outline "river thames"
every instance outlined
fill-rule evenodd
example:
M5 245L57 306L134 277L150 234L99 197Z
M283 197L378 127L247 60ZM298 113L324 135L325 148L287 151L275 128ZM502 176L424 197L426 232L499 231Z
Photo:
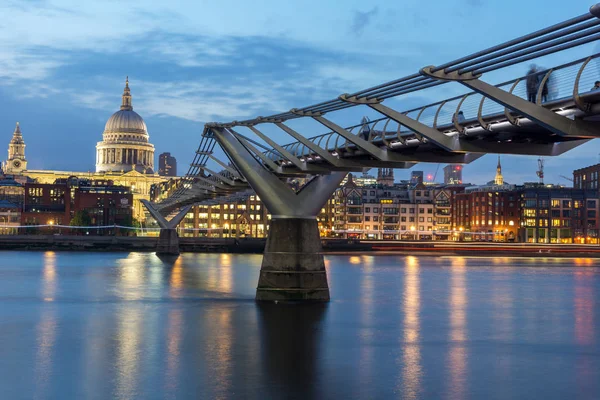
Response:
M253 301L261 260L261 255L183 254L175 261L162 261L151 253L0 252L0 398L5 399L177 399L229 398L270 399L440 399L600 399L600 262L592 259L431 257L330 255L326 257L332 301L325 306L258 305Z

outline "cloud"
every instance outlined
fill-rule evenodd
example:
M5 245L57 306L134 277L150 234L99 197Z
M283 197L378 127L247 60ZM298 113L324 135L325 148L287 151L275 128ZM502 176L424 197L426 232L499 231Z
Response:
M21 99L54 96L77 106L109 112L119 106L124 76L129 75L136 110L147 116L169 116L198 122L219 121L248 118L258 115L268 115L311 104L377 83L383 77L394 78L403 57L395 56L366 58L355 52L321 50L293 40L258 37L245 37L178 34L156 31L141 35L134 35L100 52L83 49L64 51L45 46L21 49L19 53L10 57L0 55L0 63L4 60L13 79L4 81L0 85L20 85L20 90L14 92L14 96ZM29 59L36 69L19 68L18 59Z
M368 11L362 12L357 10L354 14L352 23L350 27L350 31L357 36L362 35L366 27L372 22L372 18L378 13L378 8L377 6Z

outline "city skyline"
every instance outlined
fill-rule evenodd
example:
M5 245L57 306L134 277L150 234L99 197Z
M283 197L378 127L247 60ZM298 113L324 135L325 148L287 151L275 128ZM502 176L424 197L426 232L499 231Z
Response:
M170 4L169 9L153 5L142 11L141 1L104 7L87 5L75 11L73 1L9 2L0 7L11 18L13 29L2 33L4 51L0 57L0 104L5 112L0 115L0 146L8 146L16 121L21 123L30 169L93 170L94 148L109 116L117 109L124 76L129 75L136 94L136 109L145 120L158 153L169 151L184 164L189 164L204 122L235 119L270 113L325 100L343 93L396 78L423 65L448 60L562 20L564 14L576 15L591 4L579 1L568 4L551 2L546 5L547 12L530 21L528 9L514 15L509 4L500 11L478 0L449 2L424 11L416 1L400 5L384 1L373 2L367 6L357 1L349 1L343 11L330 2L320 3L318 17L307 11L294 11L291 6L270 2L279 14L264 12L260 15L248 5L238 5L228 11L228 24L215 24L225 6ZM572 170L598 162L598 152L592 142L556 158L546 158L546 182L568 184L560 175L571 176ZM508 182L536 181L537 157L503 156L504 174ZM465 166L465 182L480 184L489 181L496 165L496 155L488 155ZM443 89L392 101L400 109L413 105L423 105L466 90L456 84ZM590 53L589 45L538 61L541 65L552 66ZM496 82L525 73L526 65L519 65L504 72L490 75L490 81ZM336 121L348 125L358 123L363 115L343 113L333 115ZM461 24L448 24L448 15L454 20L469 21L471 31L485 31L486 35L466 35ZM438 164L418 164L411 170L423 170L426 176L434 174ZM300 125L302 132L324 133L321 127ZM396 170L396 180L409 179L411 171ZM455 40L438 45L440 33L452 35ZM96 20L109 21L112 29L104 30ZM197 27L193 15L202 15L202 25ZM477 18L489 14L491 9L496 18ZM510 19L513 30L502 29ZM521 9L535 7L514 2ZM128 22L133 14L137 19L135 25ZM330 26L340 26L339 31L330 32Z

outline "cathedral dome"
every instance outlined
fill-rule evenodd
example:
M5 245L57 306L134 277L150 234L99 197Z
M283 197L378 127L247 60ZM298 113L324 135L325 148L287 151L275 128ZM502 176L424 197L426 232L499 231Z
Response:
M113 114L106 123L104 133L135 133L148 135L147 128L145 123L141 116L134 111L132 106L130 89L128 80L127 78L126 84L122 98L122 104L119 111Z
M133 111L131 96L128 79L126 79L126 83L122 98L122 103L119 111L115 112L107 121L103 134L103 140L96 145L96 172L119 171L125 172L135 170L141 173L153 173L154 165L154 146L150 143L146 124L140 115Z
M104 133L131 133L148 134L146 125L141 116L132 110L119 110L110 117L105 126Z

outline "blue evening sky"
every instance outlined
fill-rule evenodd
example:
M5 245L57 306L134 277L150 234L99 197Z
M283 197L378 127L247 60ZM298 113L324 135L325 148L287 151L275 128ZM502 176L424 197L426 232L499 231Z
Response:
M259 0L182 1L156 2L145 1L5 0L0 2L0 149L4 153L17 120L21 123L30 169L94 170L95 144L101 139L105 121L119 108L125 76L129 75L134 109L145 119L157 155L169 150L178 160L180 174L186 172L205 122L237 120L280 112L318 102L416 72L421 67L450 60L587 12L592 1L453 0L441 1L404 0L357 1L310 0L299 2ZM571 175L573 169L599 162L596 140L559 157L546 159L546 182L569 184L558 175ZM537 157L503 156L504 177L509 182L536 181ZM466 91L459 84L450 84L434 90L397 99L389 103L401 111ZM464 181L483 183L494 178L496 155L488 155L464 167ZM599 48L594 43L535 62L550 67L595 53ZM363 115L375 115L362 109L328 115L343 126L358 123ZM483 77L494 84L524 74L528 65L521 65ZM290 124L310 136L326 132L323 126L295 122ZM437 164L420 164L415 169L424 170L426 174L435 172ZM408 178L410 171L396 170L396 179ZM289 142L290 138L278 133L278 142ZM439 179L444 177L440 166Z

